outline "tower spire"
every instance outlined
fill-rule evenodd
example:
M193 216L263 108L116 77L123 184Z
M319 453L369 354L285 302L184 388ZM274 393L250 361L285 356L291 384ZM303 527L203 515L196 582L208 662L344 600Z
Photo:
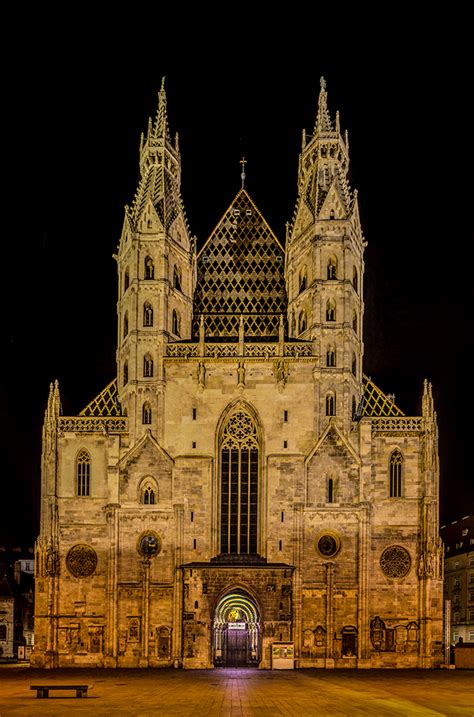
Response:
M326 82L324 77L320 77L320 90L318 102L318 109L314 132L315 135L319 132L332 132L333 130L332 124L327 104L327 99Z
M158 106L153 133L153 138L160 139L170 142L170 136L167 113L167 99L165 87L165 78L163 75L160 89L158 93Z
M244 189L245 183L246 174L245 171L245 166L247 163L247 161L244 156L243 156L241 160L240 159L241 169L241 188Z

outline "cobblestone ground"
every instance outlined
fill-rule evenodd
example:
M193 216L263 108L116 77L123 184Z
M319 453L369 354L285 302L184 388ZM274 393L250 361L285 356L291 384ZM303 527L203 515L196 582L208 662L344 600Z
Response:
M174 715L205 716L274 716L362 717L461 716L474 717L474 672L459 670L424 671L420 670L328 671L308 669L296 671L263 671L248 669L219 669L206 671L158 670L32 670L27 667L0 666L0 717L16 717L43 716L72 717L76 715L150 717ZM52 692L49 699L36 699L36 692L29 689L31 684L89 684L88 699L77 699L73 693Z

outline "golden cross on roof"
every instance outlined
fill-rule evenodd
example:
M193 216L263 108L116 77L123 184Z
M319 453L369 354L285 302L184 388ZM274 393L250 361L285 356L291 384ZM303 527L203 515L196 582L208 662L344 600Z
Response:
M246 157L242 157L241 161L240 159L240 163L242 166L241 176L242 186L242 190L244 187L246 174L245 173L245 165L247 162L248 161L244 158Z

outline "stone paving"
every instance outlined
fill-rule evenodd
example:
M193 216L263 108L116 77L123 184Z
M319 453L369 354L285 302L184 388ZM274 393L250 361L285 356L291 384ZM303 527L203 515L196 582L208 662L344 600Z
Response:
M459 716L474 717L474 672L465 670L439 670L435 671L407 670L328 671L311 669L292 671L262 671L255 669L226 669L186 671L180 670L109 670L67 669L46 671L14 666L0 666L0 717L54 717L73 717L77 715L100 717L148 717L182 715L195 717L230 716L265 716L372 717L404 717ZM89 684L88 699L77 699L73 693L51 692L49 699L36 699L36 692L29 689L30 684Z

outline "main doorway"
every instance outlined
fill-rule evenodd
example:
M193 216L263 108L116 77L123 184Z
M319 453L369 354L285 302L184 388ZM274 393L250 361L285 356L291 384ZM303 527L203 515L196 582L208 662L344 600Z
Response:
M242 590L235 590L222 597L216 607L213 625L213 661L216 666L227 667L242 667L257 666L260 661L261 641L260 618L256 604L249 594Z

